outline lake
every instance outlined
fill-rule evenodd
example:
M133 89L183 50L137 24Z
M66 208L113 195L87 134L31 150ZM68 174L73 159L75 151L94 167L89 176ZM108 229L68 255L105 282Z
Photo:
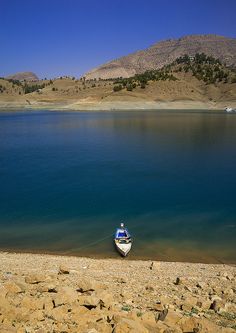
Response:
M128 258L173 261L236 263L236 114L227 114L217 111L173 111L60 112L56 111L0 111L0 250L23 251L98 257L119 257L113 246L113 235L117 226L124 220L135 242Z

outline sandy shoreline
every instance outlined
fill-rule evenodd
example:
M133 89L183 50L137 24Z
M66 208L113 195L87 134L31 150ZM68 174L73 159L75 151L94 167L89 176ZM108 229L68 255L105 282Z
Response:
M26 332L79 332L83 333L110 332L118 333L135 332L139 333L158 332L235 332L236 304L236 265L181 263L138 260L110 259L100 259L42 254L16 253L0 252L0 331L21 333Z

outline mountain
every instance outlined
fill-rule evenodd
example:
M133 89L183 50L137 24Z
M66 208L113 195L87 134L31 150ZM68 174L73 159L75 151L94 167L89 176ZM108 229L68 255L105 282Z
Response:
M123 77L129 77L139 73L143 73L147 70L157 69L173 62L177 58L185 54L194 55L197 53L204 53L220 60L228 66L236 67L236 38L231 38L215 35L190 35L177 39L170 39L159 42L148 48L111 61L93 69L85 74L86 79L102 78L103 79Z
M38 81L39 79L35 73L31 72L19 72L17 73L16 73L12 75L6 77L6 79L9 79L21 81Z

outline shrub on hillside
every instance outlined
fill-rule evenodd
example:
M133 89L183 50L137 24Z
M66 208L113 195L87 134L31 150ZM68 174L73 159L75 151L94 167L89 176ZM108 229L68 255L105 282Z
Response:
M115 92L119 92L118 91L122 90L122 86L120 83L119 85L115 85L113 88L114 93Z

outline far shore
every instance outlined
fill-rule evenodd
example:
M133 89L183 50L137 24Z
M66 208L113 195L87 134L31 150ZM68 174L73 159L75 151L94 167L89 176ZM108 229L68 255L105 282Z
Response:
M18 110L16 109L25 110L44 110L79 111L114 111L149 110L215 110L213 111L219 110L223 111L227 106L236 107L236 101L227 101L219 103L197 101L181 100L175 101L161 101L157 102L151 101L119 101L101 102L97 103L93 102L88 102L88 103L77 101L62 101L54 103L48 102L44 102L32 101L29 103L25 101L0 101L0 111L7 110Z

